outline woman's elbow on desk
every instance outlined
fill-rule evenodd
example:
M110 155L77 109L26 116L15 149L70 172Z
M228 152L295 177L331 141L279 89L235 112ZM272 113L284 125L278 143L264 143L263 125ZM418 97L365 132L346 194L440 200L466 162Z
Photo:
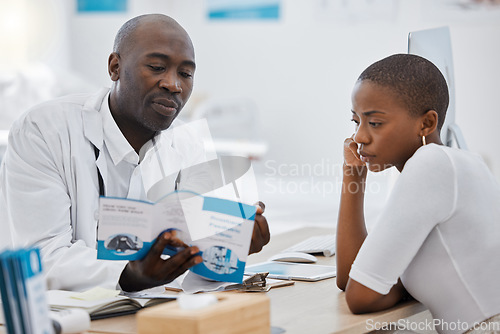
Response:
M372 295L373 291L352 280L349 280L347 285L344 288L346 301L349 308L352 313L356 314L360 314L370 312L369 306L373 301L373 297Z
M386 295L383 295L376 292L352 279L349 279L345 291L345 296L348 306L352 313L358 314L381 311L389 308L397 304L401 300L404 295L404 288L400 282L392 288L390 292Z
M354 294L350 292L346 292L345 296L347 304L350 310L353 314L360 314L372 312L369 307L368 303L365 302L362 297L360 298Z

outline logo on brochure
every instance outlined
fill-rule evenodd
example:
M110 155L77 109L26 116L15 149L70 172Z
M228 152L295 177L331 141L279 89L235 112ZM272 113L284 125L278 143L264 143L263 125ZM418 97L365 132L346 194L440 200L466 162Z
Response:
M136 236L129 234L121 233L119 234L115 234L108 237L104 245L107 250L113 251L117 254L121 254L125 255L129 254L133 254L143 248L143 242Z

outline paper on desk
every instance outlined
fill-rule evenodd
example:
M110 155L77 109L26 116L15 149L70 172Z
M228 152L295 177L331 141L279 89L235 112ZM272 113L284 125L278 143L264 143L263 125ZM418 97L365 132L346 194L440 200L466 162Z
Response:
M164 287L162 286L152 288L143 290L136 292L122 292L122 294L128 297L135 298L142 298L151 299L156 298L154 299L163 298L168 299L177 298L177 294L175 293L170 293L166 292Z
M168 291L181 292L188 294L192 294L200 292L211 292L220 290L224 290L223 288L228 285L233 284L228 282L221 282L208 280L198 275L191 272L187 272L175 280L163 286L164 289ZM184 280L188 277L186 281Z
M90 301L101 300L116 297L120 292L119 290L115 290L107 289L100 287L95 287L91 289L83 292L75 292L72 296L71 294L70 298L86 301Z
M121 299L129 299L124 296L118 295L114 297L109 297L100 299L88 300L84 300L72 297L77 293L71 291L55 290L48 290L47 293L48 304L54 309L75 308L80 308L84 309L89 313L93 312L96 309L105 304L111 303Z
M192 272L188 272L184 279L180 285L183 291L188 294L191 294L199 292L210 292L215 291L224 290L224 287L232 283L215 281L211 281L204 278Z
M181 280L181 283L174 281L172 285L172 283L165 286L166 289L181 290L188 294L192 294L200 292L207 292L222 291L231 290L231 286L236 284L228 282L223 282L211 281L204 278L191 272L187 272L189 273ZM293 285L295 282L290 280L286 280L272 279L266 278L266 288L243 290L246 291L255 291L264 292L269 291L273 287L277 287Z

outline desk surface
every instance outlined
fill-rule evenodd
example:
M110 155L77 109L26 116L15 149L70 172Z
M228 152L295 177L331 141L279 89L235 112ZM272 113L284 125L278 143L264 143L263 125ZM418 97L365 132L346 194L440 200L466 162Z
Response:
M413 301L404 303L385 311L363 315L354 315L348 309L343 292L337 288L335 278L314 282L297 282L292 286L272 289L267 293L271 301L271 325L285 329L287 334L292 333L360 333L368 331L367 324L379 323L396 321L424 311L425 307L419 303ZM306 238L312 236L335 232L329 229L313 227L315 228L304 228L272 237L271 241L260 253L251 255L248 260L249 264L264 261L272 255ZM125 316L121 317L93 321L91 333L137 333L136 325L134 316ZM318 256L318 264L335 265L335 257L327 258Z

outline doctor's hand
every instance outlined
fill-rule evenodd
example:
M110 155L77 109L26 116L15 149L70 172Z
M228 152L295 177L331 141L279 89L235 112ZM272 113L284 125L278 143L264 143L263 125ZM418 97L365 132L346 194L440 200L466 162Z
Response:
M256 253L262 250L263 246L267 244L270 240L270 235L268 223L266 218L262 214L264 213L265 207L264 203L259 201L258 204L257 211L255 216L255 220L252 238L249 253L250 254Z
M354 135L344 140L344 151L343 149L344 156L344 163L346 166L353 167L359 167L366 166L366 165L360 158L360 156L358 152L358 144L353 140Z
M161 234L143 259L129 262L125 267L121 274L119 283L122 290L130 292L137 291L162 285L169 283L182 274L188 269L202 261L201 256L196 255L200 250L196 247L188 247L171 232L168 231ZM166 246L181 247L187 247L176 254L165 260L161 258L162 252Z

